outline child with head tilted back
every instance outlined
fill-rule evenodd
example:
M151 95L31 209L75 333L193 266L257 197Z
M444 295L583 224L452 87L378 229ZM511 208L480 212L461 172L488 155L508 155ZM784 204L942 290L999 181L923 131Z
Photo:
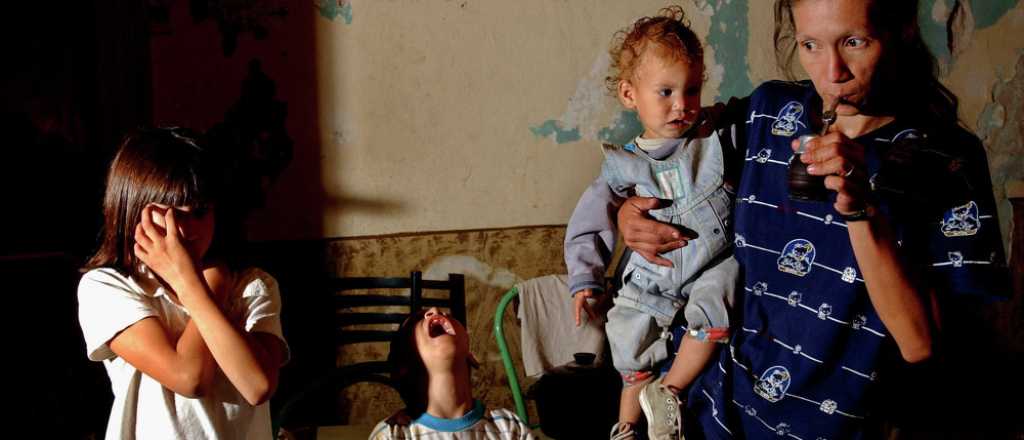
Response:
M471 387L470 370L476 363L469 350L469 337L463 324L435 307L413 313L400 327L391 342L388 361L392 369L391 377L407 407L375 425L369 440L430 439L446 440L454 439L531 440L535 438L526 425L513 412L506 409L486 409L480 401L474 399Z
M674 267L670 268L652 264L633 253L624 272L623 284L608 314L606 328L614 365L624 380L619 419L611 431L612 439L630 439L642 413L646 418L650 439L682 438L679 394L709 362L718 342L724 342L729 333L729 319L739 270L731 251L730 219L734 182L726 166L734 148L719 133L713 109L701 110L700 97L704 74L702 43L688 26L680 6L663 9L658 16L640 18L632 27L618 33L612 48L613 71L607 82L625 108L636 111L644 132L626 145L603 145L604 159L601 175L583 194L569 222L565 242L565 255L575 307L575 320L580 325L582 311L593 317L588 300L604 290L604 276L617 232L612 214L628 195L641 195L665 200L664 208L650 211L657 219L674 224L689 238L687 246L659 256ZM669 357L673 324L685 324L686 331L670 369L662 378L654 377L660 363Z
M111 381L114 400L106 432L106 439L272 439L268 400L276 387L279 368L288 354L280 323L280 297L275 279L257 268L237 270L227 264L222 231L225 206L209 151L182 129L143 129L126 137L110 166L104 203L104 235L98 252L89 261L79 287L79 316L89 359L103 362Z

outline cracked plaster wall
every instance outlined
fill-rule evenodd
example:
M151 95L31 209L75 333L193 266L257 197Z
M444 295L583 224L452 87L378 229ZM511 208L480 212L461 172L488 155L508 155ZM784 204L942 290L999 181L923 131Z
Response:
M598 141L626 139L639 128L636 118L605 93L602 82L608 65L607 48L612 33L642 15L652 14L669 2L645 1L598 4L582 1L551 2L528 0L516 3L467 1L423 4L416 2L349 2L353 20L317 20L318 40L324 57L319 63L323 184L333 203L324 214L323 230L308 234L328 237L435 230L449 230L565 223L582 189L596 176L600 159ZM963 123L982 137L990 153L998 197L1008 181L1019 179L1021 136L1011 121L1020 119L1020 104L999 103L999 96L1021 88L1014 80L1024 45L1024 7L1016 0L922 0L920 17L925 36L942 63L943 80L961 99ZM704 103L746 93L762 81L779 77L771 51L771 2L731 0L681 0L694 29L707 43L708 80L703 93ZM1004 237L1008 240L1009 206L1004 198L1000 203ZM470 38L449 39L449 35L474 35ZM377 204L345 203L373 199ZM391 33L376 32L381 27L391 27Z
M600 160L598 141L627 139L640 128L634 114L622 110L603 88L612 33L670 3L663 0L615 2L524 0L518 2L322 0L306 8L279 3L288 13L263 19L264 37L238 36L237 50L229 57L222 55L215 23L192 21L184 5L171 5L167 32L156 36L152 45L155 119L204 129L218 121L236 97L250 60L258 60L277 87L276 98L288 104L288 131L295 140L294 159L270 193L266 208L253 217L253 237L259 239L299 239L566 223L580 193L597 174ZM1020 152L1020 105L1011 101L1024 45L1024 7L1019 0L921 0L920 21L926 40L941 61L944 80L961 99L963 122L982 136L993 157L994 176L1000 183L1021 178L1011 157ZM697 34L706 41L707 80L701 97L705 103L747 93L762 81L780 77L773 59L771 2L743 0L679 0ZM1003 206L1004 234L1009 218Z

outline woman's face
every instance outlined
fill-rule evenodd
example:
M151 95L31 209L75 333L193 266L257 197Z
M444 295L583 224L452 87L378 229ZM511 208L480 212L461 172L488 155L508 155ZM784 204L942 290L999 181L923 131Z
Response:
M826 104L836 99L841 100L836 112L842 116L859 115L868 103L872 81L883 53L883 44L869 20L869 9L871 0L801 0L792 7L798 56L803 67L810 77L817 91Z

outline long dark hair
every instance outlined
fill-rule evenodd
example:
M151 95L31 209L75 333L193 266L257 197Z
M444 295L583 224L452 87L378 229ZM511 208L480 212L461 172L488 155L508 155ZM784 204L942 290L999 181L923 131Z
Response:
M84 270L110 266L125 275L138 276L140 263L133 252L135 227L141 220L141 211L147 204L156 203L172 206L218 207L222 185L216 174L216 162L193 133L182 128L145 128L128 134L121 144L109 170L103 205L104 220L102 238L99 248L86 264ZM220 245L216 231L208 255L215 254ZM220 213L215 213L215 223L220 226Z
M417 417L426 410L427 400L428 373L416 346L415 337L416 325L424 319L426 310L422 309L412 313L401 325L391 340L388 358L391 379L406 406L406 413L411 417Z
M890 97L885 102L888 110L903 119L935 126L956 126L958 122L958 98L938 80L939 71L936 59L923 40L918 22L919 0L870 0L869 18L874 30L880 33L885 40L886 48L873 79L871 94L877 97ZM777 65L789 79L793 79L792 64L796 49L795 26L792 10L793 6L803 0L776 0L774 7L774 43Z

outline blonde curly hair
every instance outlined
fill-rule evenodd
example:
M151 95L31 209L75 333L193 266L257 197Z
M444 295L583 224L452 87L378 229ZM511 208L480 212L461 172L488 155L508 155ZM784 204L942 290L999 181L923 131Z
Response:
M681 6L673 5L660 10L656 16L643 17L634 22L633 25L615 33L609 52L612 61L609 74L605 79L608 90L613 94L617 93L620 81L633 78L642 55L649 49L657 50L657 56L666 57L672 60L689 62L700 66L702 77L704 77L703 46L700 40L690 27L689 21L685 17L685 12Z

